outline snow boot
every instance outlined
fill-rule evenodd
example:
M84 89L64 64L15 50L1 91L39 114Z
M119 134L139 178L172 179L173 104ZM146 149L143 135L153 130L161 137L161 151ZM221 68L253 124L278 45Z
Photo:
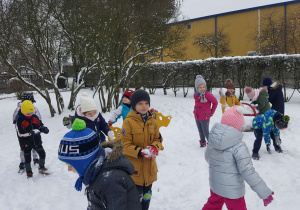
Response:
M276 152L280 153L284 152L283 151L280 146L276 146L275 149Z
M39 169L39 173L45 175L49 175L51 174L47 172L48 169L44 167L40 168Z
M206 147L206 141L200 141L200 147Z
M267 145L267 151L270 155L272 153L269 145Z
M27 177L28 179L33 177L33 173L31 172L27 172Z
M33 159L34 166L36 164L39 164L39 159L37 158L38 159Z
M260 157L258 153L254 153L253 152L252 157L254 160L259 160Z
M25 163L20 163L19 168L18 174L19 172L19 174L23 174L25 171Z

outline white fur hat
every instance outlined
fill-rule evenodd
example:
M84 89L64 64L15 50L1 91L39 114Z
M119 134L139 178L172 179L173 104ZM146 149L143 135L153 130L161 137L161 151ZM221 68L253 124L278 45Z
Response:
M97 109L95 102L93 98L89 98L88 95L88 93L84 92L83 92L81 97L80 99L80 103L81 111L82 113L94 110L98 110Z

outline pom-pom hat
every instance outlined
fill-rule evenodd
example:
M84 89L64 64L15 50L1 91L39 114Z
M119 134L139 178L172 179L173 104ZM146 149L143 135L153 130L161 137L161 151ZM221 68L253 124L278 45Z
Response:
M34 103L36 102L34 98L34 97L32 92L29 93L25 92L22 94L22 99L21 97L22 101L22 102L26 100L30 100L33 104Z
M245 123L243 112L244 112L244 108L241 106L239 106L235 105L237 106L228 107L226 108L221 120L221 124L222 124L233 127L234 128L240 131Z
M269 89L270 87L271 86L273 82L272 82L271 78L267 77L263 79L262 84L263 86L267 86Z
M232 80L228 78L229 79L226 79L224 86L226 89L235 89L235 85L232 81Z
M34 112L34 108L33 104L30 100L26 100L22 102L21 107L21 113L26 115L27 114Z
M206 82L202 76L201 75L197 75L195 81L195 85L196 91L200 85L203 84L206 86Z
M81 97L80 99L80 103L81 111L82 113L94 110L97 110L97 107L93 98L91 98L87 95L89 94L85 92L83 92Z
M99 149L99 142L98 138L99 138L98 134L96 133L90 128L86 128L86 124L83 120L76 118L72 126L72 130L66 134L64 136L60 142L58 153L58 159L72 166L78 173L80 177L77 181L75 186L78 191L81 187L77 188L76 185L81 186L82 180L82 176L83 178L85 172L88 167L97 156Z
M281 113L277 112L274 115L273 120L275 124L275 127L279 129L286 129L288 127L288 123L290 119L291 118L287 115L284 115L284 117Z

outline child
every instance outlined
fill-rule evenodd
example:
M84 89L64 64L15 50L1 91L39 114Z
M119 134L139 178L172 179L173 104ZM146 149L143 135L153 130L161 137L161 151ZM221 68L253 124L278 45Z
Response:
M80 104L76 109L75 113L75 117L69 117L71 118L65 117L63 120L64 125L68 127L69 129L71 126L71 122L70 118L74 119L77 118L81 119L85 121L87 127L95 131L99 136L100 143L105 141L105 135L109 136L113 141L115 139L114 134L109 127L108 124L97 109L96 104L93 98L89 98L87 92L83 92L81 97L80 100Z
M202 210L221 210L224 202L229 210L246 210L246 205L244 197L245 193L245 181L249 184L252 190L256 192L261 199L263 199L265 207L272 202L274 193L268 188L266 184L255 170L251 161L251 157L246 144L242 141L243 135L241 131L243 124L245 123L243 113L243 107L239 106L234 106L230 108L227 108L223 115L220 123L216 123L211 130L207 149L205 155L206 160L209 165L209 182L211 195Z
M268 101L269 96L267 90L267 86L265 86L265 87L257 89L253 89L250 87L245 87L245 92L247 95L247 97L257 104L256 108L259 112L259 114L263 114L267 111L271 109L270 107L269 100Z
M13 117L13 124L17 123L16 122L15 117L16 117L18 113L21 108L22 101L29 100L33 103L35 103L34 97L32 92L30 93L26 93L26 92L22 94L21 102L18 102L17 107L14 112ZM19 169L19 173L23 172L25 169L25 161L24 152L21 147L20 150L20 160ZM32 150L33 163L38 165L39 161L37 152L33 149ZM42 119L40 113L37 107L34 107L34 112L33 114L37 115L37 116L41 121Z
M137 187L140 197L143 210L148 210L150 202L152 191L151 192L152 183L157 180L157 173L158 171L156 161L156 156L158 155L158 151L164 149L162 143L163 140L159 132L158 124L149 111L150 103L150 96L145 90L136 90L131 96L131 102L132 110L128 114L123 123L122 132L122 139L124 143L124 149L123 153L129 160L133 164L136 172L131 176Z
M224 85L224 88L221 88L219 92L220 94L220 102L222 105L222 113L224 113L226 107L231 107L235 105L240 105L240 102L238 98L236 97L235 92L235 86L231 79L227 78Z
M195 86L196 90L194 95L195 103L194 110L194 114L200 137L200 147L204 147L206 146L206 142L205 137L208 141L209 133L209 126L210 118L214 113L217 107L218 103L217 99L209 92L206 89L206 83L202 76L201 75L197 75L195 81Z
M134 167L125 156L122 155L122 141L107 142L103 143L103 148L98 143L98 134L91 129L87 128L85 122L76 118L72 126L72 131L68 132L63 138L60 143L58 153L58 158L62 161L68 164L70 169L79 175L75 185L76 190L81 191L83 182L87 186L86 190L89 203L89 209L120 209L141 210L141 206L139 201L138 194L135 184L129 175L134 174Z
M263 114L258 116L254 118L252 123L254 130L254 134L256 138L253 149L253 156L252 154L253 159L257 160L259 159L259 155L258 153L260 149L263 136L266 144L268 153L271 153L270 146L270 137L272 138L274 147L276 152L281 153L283 152L280 145L281 143L280 135L280 131L278 130L283 130L287 128L290 117L286 115L284 117L281 113L271 109Z
M25 167L28 178L32 178L33 174L31 166L31 149L35 149L39 155L40 158L39 163L39 173L43 174L48 175L47 170L45 167L45 160L46 154L42 145L42 142L40 132L47 134L49 133L49 129L43 125L42 121L34 113L34 107L31 101L26 100L22 103L21 108L15 118L16 122L15 126L19 140L20 147L24 151L25 163Z
M126 117L130 110L132 109L130 103L130 98L133 92L132 90L128 90L126 91L125 91L122 97L122 101L121 106L118 107L110 118L108 122L109 125L111 125L116 122L122 115L122 117L124 121Z
M275 110L283 114L284 114L284 99L282 89L282 87L278 81L277 81L273 83L271 79L267 77L265 78L264 78L262 83L263 85L268 87L269 101L272 105L271 109Z

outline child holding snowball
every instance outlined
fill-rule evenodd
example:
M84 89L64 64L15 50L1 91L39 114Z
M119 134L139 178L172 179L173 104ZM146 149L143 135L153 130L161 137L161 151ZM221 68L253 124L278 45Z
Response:
M164 149L162 143L163 140L159 132L158 124L149 111L150 103L150 96L145 90L136 90L131 96L131 102L132 110L128 114L123 122L123 126L121 131L123 144L123 153L134 166L135 173L131 176L135 183L139 193L142 207L142 210L148 210L150 203L152 192L151 190L153 182L157 180L157 173L158 171L156 161L156 157L159 151Z
M209 92L207 90L206 83L205 81L201 75L197 75L195 81L195 86L196 90L194 94L195 103L194 110L194 115L200 137L200 147L205 147L206 145L206 138L208 141L209 135L209 126L210 118L214 113L217 107L218 103L217 99Z
M224 88L221 88L219 92L220 94L220 102L222 105L222 113L224 113L226 107L231 107L235 105L240 105L240 102L238 98L236 97L235 92L235 85L232 81L233 80L229 79L230 78L226 79L224 86Z

